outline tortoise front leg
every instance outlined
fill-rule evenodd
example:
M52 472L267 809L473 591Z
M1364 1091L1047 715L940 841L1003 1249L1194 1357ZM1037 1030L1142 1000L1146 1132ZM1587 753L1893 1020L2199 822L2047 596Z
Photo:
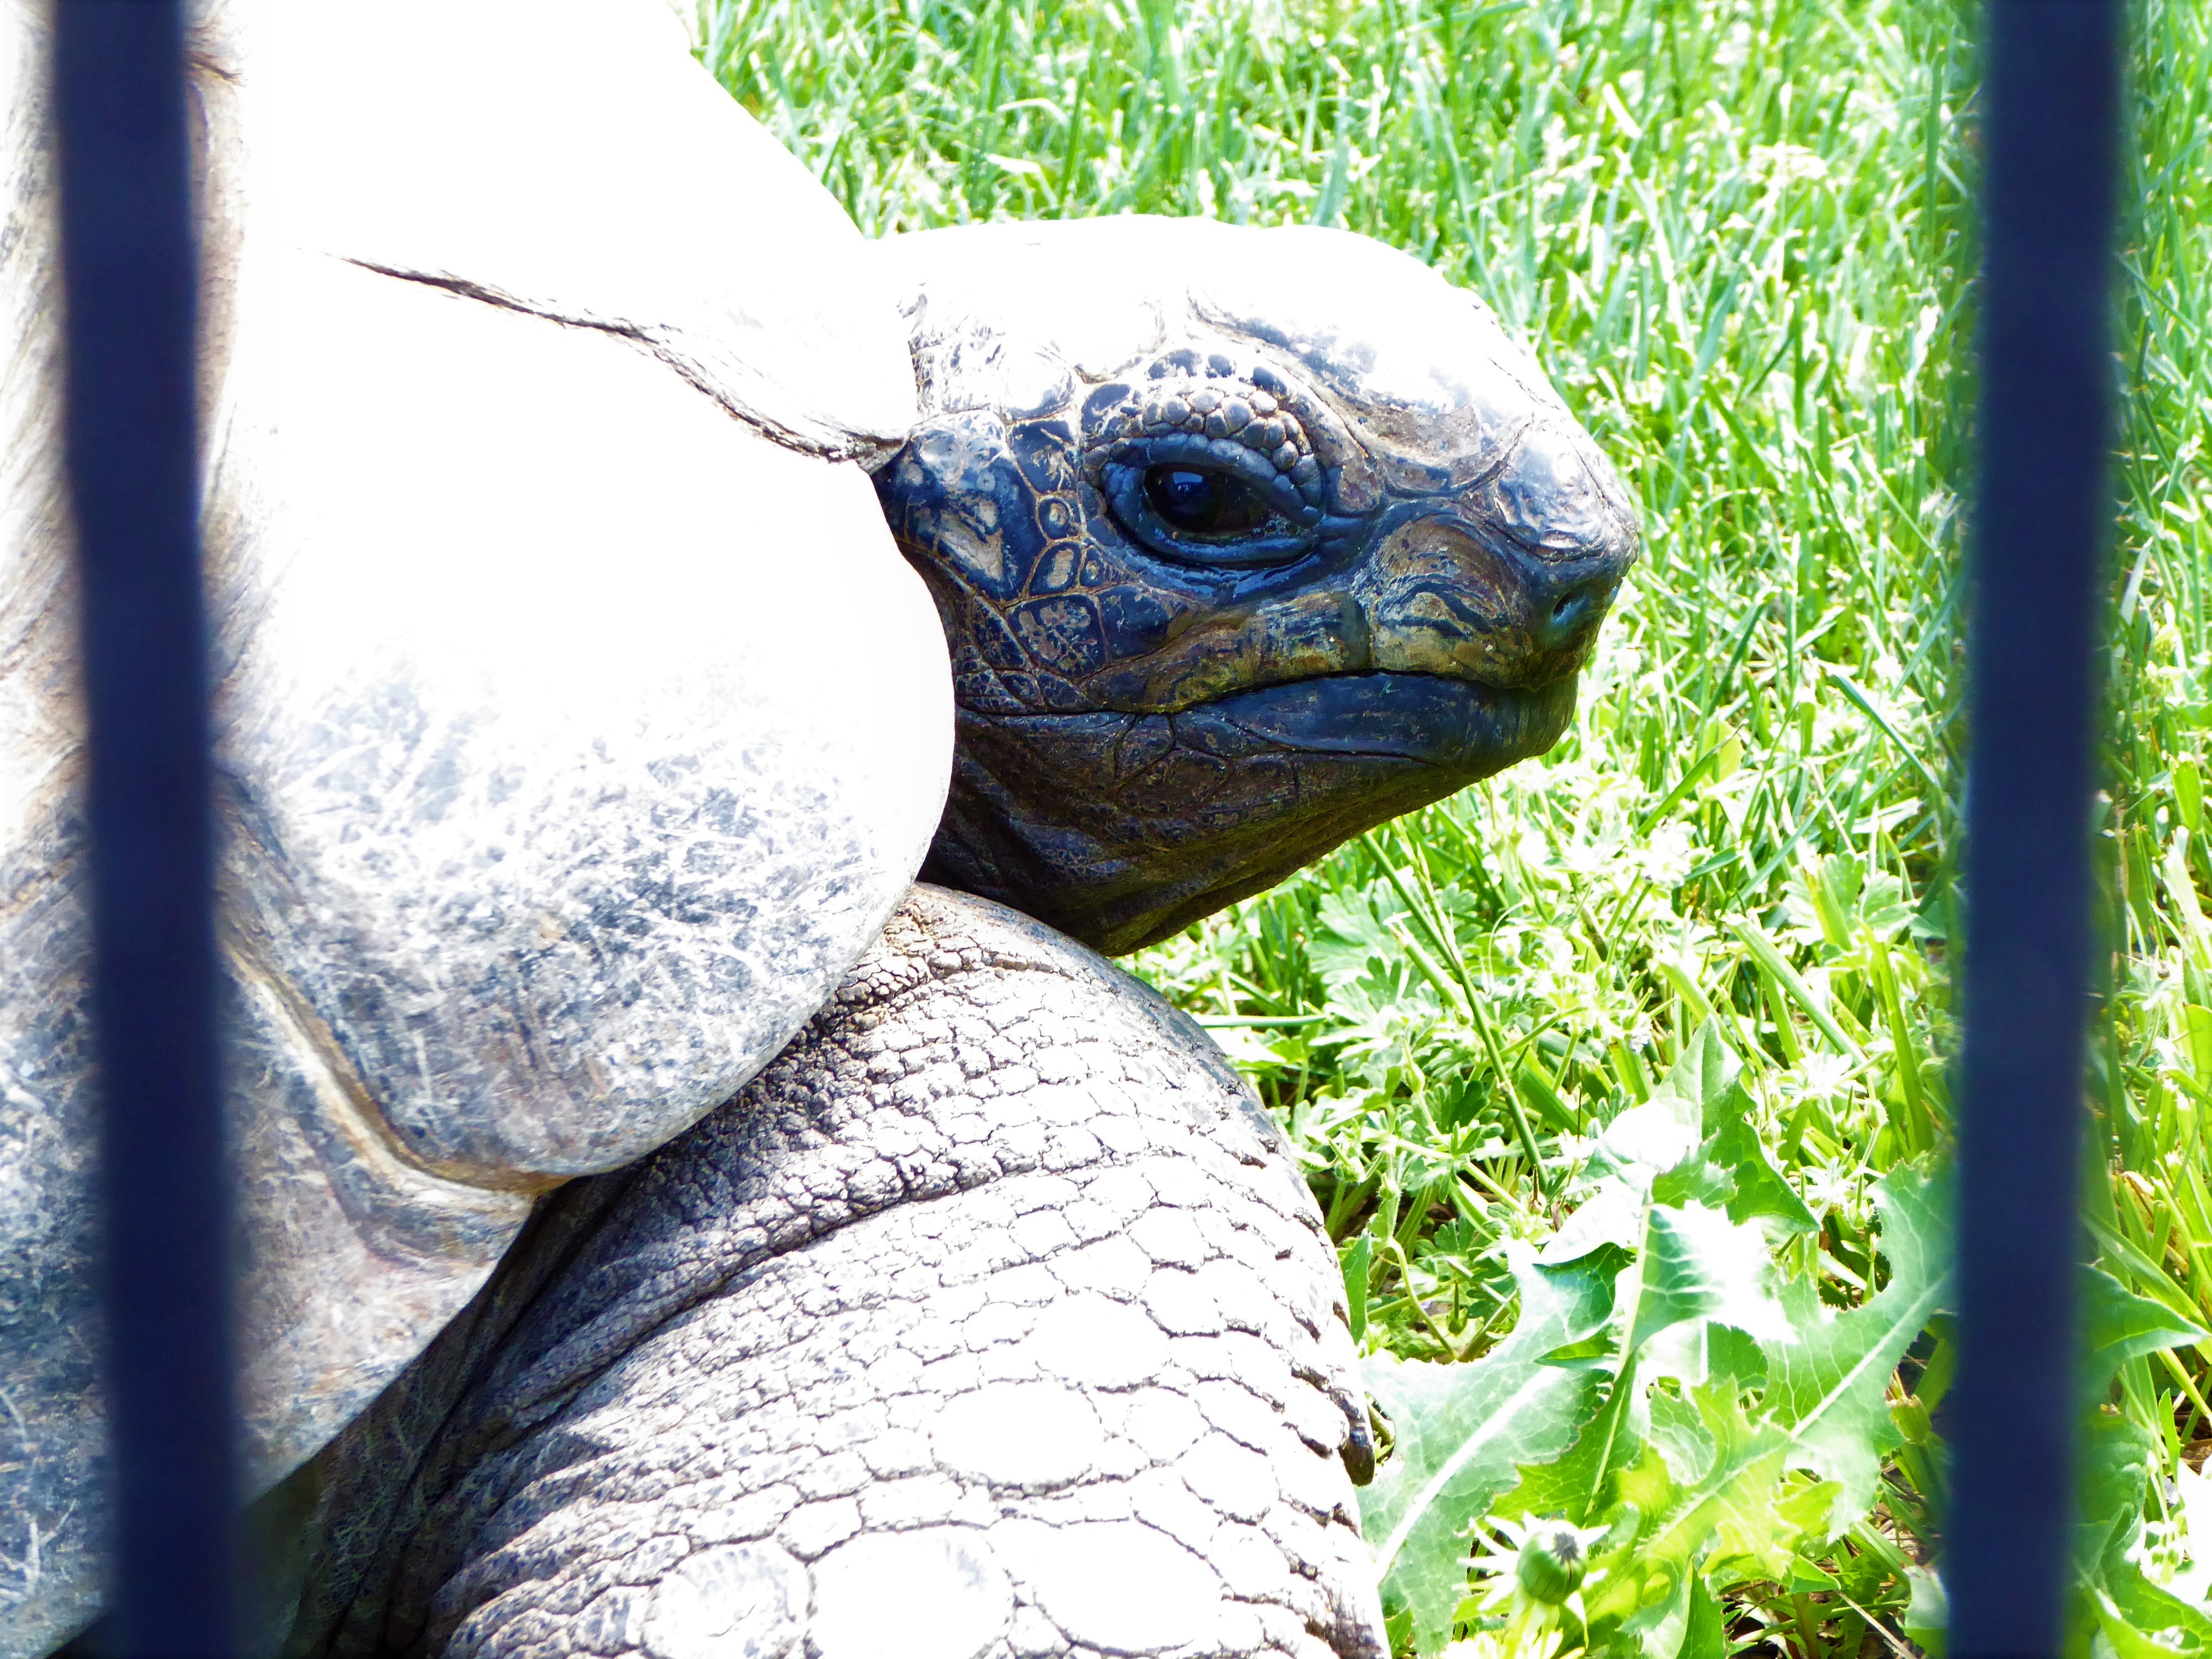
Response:
M645 1164L615 1194L580 1193L583 1242L483 1359L356 1582L324 1650L471 1654L941 1656L1206 1653L1368 1656L1385 1651L1347 1470L1372 1465L1333 1254L1273 1128L1205 1036L1137 981L1037 924L987 902L920 887L830 1008L740 1098ZM380 1461L373 1419L325 1506L338 1514Z

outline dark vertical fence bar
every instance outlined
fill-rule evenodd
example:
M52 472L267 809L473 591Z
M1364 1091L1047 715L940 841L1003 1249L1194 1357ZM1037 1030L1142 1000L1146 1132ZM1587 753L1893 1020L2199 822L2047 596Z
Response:
M103 1079L110 1414L116 1470L116 1574L105 1635L112 1650L131 1656L214 1656L232 1650L235 1485L228 1296L228 1197L216 1054L205 641L197 524L198 471L194 399L195 240L191 213L180 9L174 0L60 0L55 9L54 60L67 338L67 455L79 544L84 664L91 740L89 805L97 961L94 986Z
M1946 1552L1955 1659L2057 1655L2060 1643L2071 1504L2082 1073L2091 947L2089 834L2096 698L2094 652L2108 529L2112 369L2107 342L2118 80L2116 0L1989 0L1987 15L1984 295L1973 600L1960 1248L1960 1370L1949 1417L1954 1484Z

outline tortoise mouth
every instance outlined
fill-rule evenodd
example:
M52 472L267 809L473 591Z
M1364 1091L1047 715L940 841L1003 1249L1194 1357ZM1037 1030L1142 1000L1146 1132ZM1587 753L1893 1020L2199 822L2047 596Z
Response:
M1577 679L1571 672L1539 687L1501 687L1434 673L1377 671L1289 681L1229 696L1183 712L1182 718L1210 714L1278 748L1302 754L1358 756L1402 761L1468 773L1466 783L1547 750L1563 733L1574 708Z
M1571 676L1534 688L1500 688L1434 674L1376 671L1286 682L1241 692L1168 714L1091 710L1066 714L959 713L953 785L923 878L1005 902L1112 955L1139 948L1274 884L1373 825L1435 801L1552 745L1571 719L1577 688Z

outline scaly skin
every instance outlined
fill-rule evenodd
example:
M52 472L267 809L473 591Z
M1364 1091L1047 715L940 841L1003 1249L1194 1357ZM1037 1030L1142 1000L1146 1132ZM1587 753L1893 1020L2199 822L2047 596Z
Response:
M319 1559L294 1651L497 1656L915 1655L919 1659L1110 1654L1378 1656L1385 1650L1350 1480L1372 1466L1334 1261L1312 1202L1272 1125L1205 1034L1127 975L1027 918L986 902L919 886L830 1006L736 1101L632 1170L575 1183L550 1200L484 1297L323 1462Z

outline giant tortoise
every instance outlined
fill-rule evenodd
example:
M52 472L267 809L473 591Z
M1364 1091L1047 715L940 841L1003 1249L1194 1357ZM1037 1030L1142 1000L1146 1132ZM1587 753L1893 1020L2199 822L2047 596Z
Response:
M1345 234L1129 218L863 240L817 185L700 73L654 0L557 0L522 17L481 0L395 0L369 15L281 0L211 0L196 11L208 580L216 653L228 1093L237 1152L246 1463L270 1568L262 1647L305 1655L1375 1654L1381 1638L1351 1489L1373 1460L1328 1242L1270 1120L1198 1027L1107 961L1263 887L1366 827L1547 747L1571 715L1576 672L1637 542L1619 482L1491 313L1408 258ZM45 1654L97 1616L104 1497L88 1159L95 1139L68 527L56 456L57 307L40 5L9 0L5 22L5 526L0 553L0 1656Z

